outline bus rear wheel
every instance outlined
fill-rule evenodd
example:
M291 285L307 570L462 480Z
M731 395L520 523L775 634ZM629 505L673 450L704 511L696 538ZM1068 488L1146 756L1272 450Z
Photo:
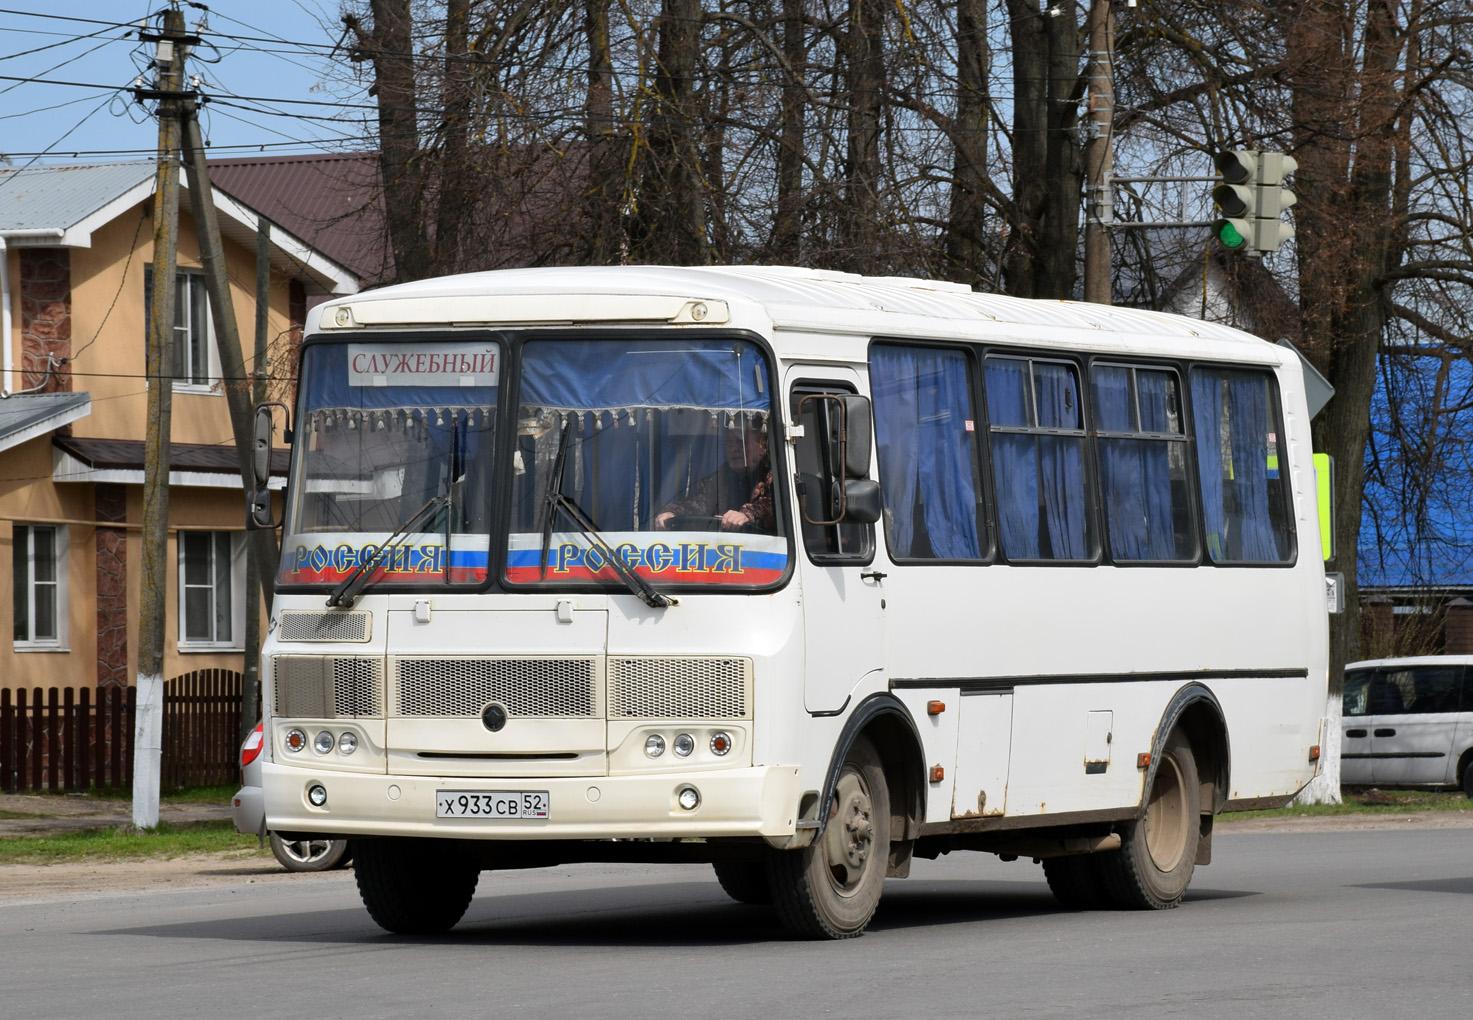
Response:
M1188 740L1179 732L1174 732L1165 745L1149 795L1144 815L1124 831L1120 849L1099 855L1099 872L1111 900L1123 909L1169 909L1178 905L1191 881L1200 837L1200 787L1195 758Z
M849 749L839 775L825 829L812 845L797 851L772 851L767 859L774 905L785 927L802 938L841 939L861 935L878 906L888 868L891 823L889 793L880 757L869 739L860 736Z
M373 920L385 930L400 934L437 934L448 930L460 920L470 903L479 879L480 868L474 863L443 851L443 840L367 839L354 841L351 846L356 882L363 902Z

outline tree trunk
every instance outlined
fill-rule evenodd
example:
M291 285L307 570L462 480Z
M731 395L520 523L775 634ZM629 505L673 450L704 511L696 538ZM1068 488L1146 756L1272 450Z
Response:
M1007 0L1013 47L1014 118L1013 123L1014 176L1004 277L1006 293L1021 297L1069 298L1074 296L1083 174L1082 156L1077 135L1078 108L1083 82L1080 63L1083 53L1083 40L1074 3L1060 3L1048 9L1058 16L1043 12L1035 0Z
M804 121L807 104L807 89L802 77L806 72L807 50L805 33L804 0L782 0L782 49L787 71L782 88L782 106L780 137L777 159L777 191L773 238L773 256L780 263L797 264L802 258L802 238Z
M988 119L991 100L988 87L987 0L957 0L957 83L956 112L951 133L953 148L953 173L945 241L952 278L983 288L988 288L985 236L986 214Z
M400 282L425 278L431 273L432 261L426 227L425 182L417 120L417 94L410 0L371 0L372 29L366 34L353 18L347 22L373 65L379 129L379 158L384 193L386 222L395 265L395 281Z
M696 138L698 119L694 89L702 21L700 0L663 0L661 13L656 22L657 48L654 90L655 97L639 191L640 229L635 256L642 261L667 261L676 264L700 264L708 261L708 242L704 196Z
M840 223L841 263L851 271L864 272L882 268L877 264L882 215L879 198L881 174L880 135L885 80L883 39L884 11L881 0L850 0L847 29L841 35L845 82L847 117L847 152Z
M586 261L598 265L619 264L625 249L622 222L624 201L628 192L625 138L616 123L613 100L613 71L609 30L609 0L586 0L584 26L588 64L584 111L584 133L588 149L583 190L583 221L581 247Z
M1315 426L1316 447L1335 460L1335 555L1326 568L1342 572L1346 581L1346 613L1330 618L1330 701L1333 707L1341 697L1344 664L1359 657L1361 641L1357 572L1366 453L1371 429L1369 410L1376 386L1380 345L1388 322L1389 302L1384 283L1397 243L1392 226L1392 172L1400 105L1396 82L1402 45L1388 0L1370 0L1365 9L1366 25L1361 67L1356 68L1351 45L1355 15L1348 5L1302 4L1289 28L1289 51L1299 58L1287 70L1294 105L1295 155L1300 165L1297 174L1301 318L1310 352L1337 392ZM1310 790L1310 798L1338 800L1338 788Z
M437 180L438 186L432 267L434 274L447 274L459 270L462 229L470 217L475 176L467 158L467 138L474 74L468 59L469 11L470 0L447 0L443 94L444 115L441 124Z

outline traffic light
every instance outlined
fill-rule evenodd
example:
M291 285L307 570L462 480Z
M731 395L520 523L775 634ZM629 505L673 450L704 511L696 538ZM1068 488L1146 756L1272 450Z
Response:
M1222 214L1213 222L1213 234L1225 247L1235 250L1255 246L1256 231L1255 224L1257 197L1251 184L1257 174L1259 153L1254 150L1224 150L1213 158L1222 181L1213 188L1212 197Z
M1260 152L1258 156L1255 190L1255 232L1252 246L1260 252L1273 252L1283 243L1294 236L1296 230L1290 225L1280 221L1281 214L1298 200L1295 194L1282 184L1283 178L1297 168L1297 161L1291 157L1280 153Z

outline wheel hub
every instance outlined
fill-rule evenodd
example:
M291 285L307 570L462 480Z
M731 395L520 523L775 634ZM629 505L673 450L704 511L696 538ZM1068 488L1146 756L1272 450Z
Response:
M858 886L871 859L875 840L872 800L867 788L857 773L847 772L840 779L825 836L826 855L830 874L837 888L848 893Z

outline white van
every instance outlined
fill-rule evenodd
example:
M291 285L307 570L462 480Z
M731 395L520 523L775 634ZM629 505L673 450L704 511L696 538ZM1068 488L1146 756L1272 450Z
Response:
M1461 655L1368 660L1348 664L1345 670L1341 778L1344 785L1372 785L1386 787L1461 787L1473 798L1473 656Z

